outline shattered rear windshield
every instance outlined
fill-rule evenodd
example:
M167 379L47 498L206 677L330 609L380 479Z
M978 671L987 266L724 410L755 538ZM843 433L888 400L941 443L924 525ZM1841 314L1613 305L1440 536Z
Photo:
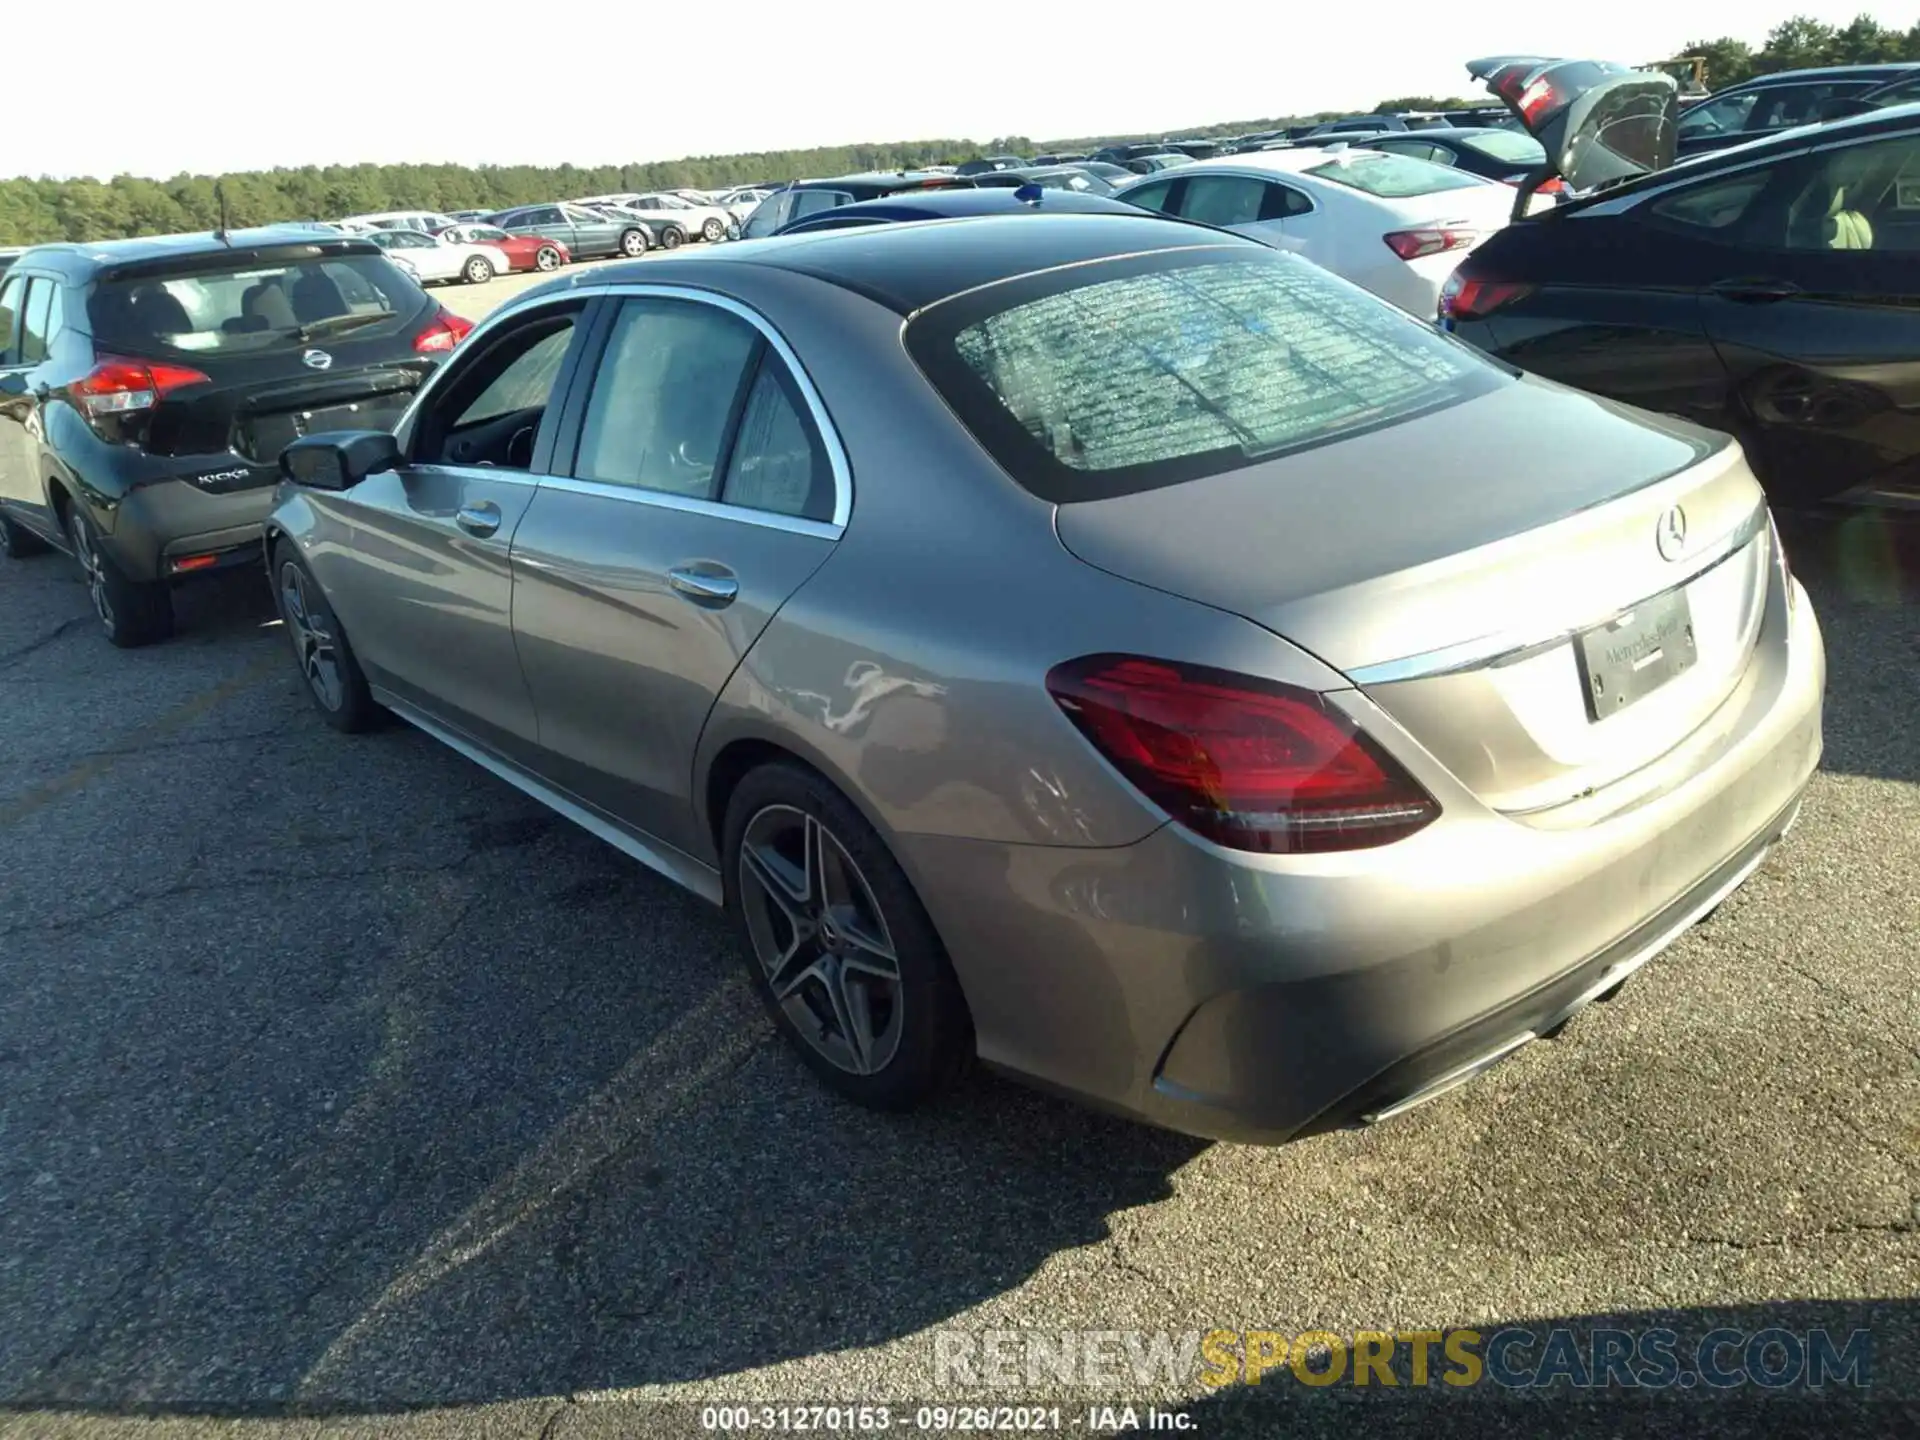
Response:
M1029 276L931 307L907 328L909 351L973 433L1015 479L1041 497L1063 502L1126 493L1249 465L1281 453L1402 420L1504 383L1505 375L1470 350L1307 262L1269 250L1167 251Z

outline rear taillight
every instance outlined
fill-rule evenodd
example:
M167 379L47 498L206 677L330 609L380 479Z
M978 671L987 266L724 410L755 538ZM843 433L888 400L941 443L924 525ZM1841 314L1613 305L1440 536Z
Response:
M415 337L412 348L419 353L442 353L451 351L473 328L473 322L442 308L430 324Z
M99 354L91 372L68 387L70 394L91 421L149 410L173 392L193 385L210 383L210 376L190 367Z
M1386 244L1403 260L1409 261L1448 251L1472 248L1481 238L1477 231L1446 228L1425 228L1413 230L1386 233L1383 237Z
M1457 271L1444 283L1439 297L1438 312L1442 318L1456 321L1481 319L1532 292L1532 285L1474 279Z
M1414 834L1438 816L1438 806L1402 768L1314 692L1201 667L1127 656L1101 655L1061 664L1046 677L1049 691L1073 724L1123 776L1185 827L1225 847L1267 853L1318 853L1380 846Z

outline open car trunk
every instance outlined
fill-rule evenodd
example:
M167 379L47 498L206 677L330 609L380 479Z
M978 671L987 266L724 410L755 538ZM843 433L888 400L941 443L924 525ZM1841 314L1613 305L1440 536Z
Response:
M1676 154L1680 86L1671 75L1598 61L1553 59L1534 56L1499 56L1470 61L1466 69L1501 99L1546 150L1550 167L1577 193L1600 188L1671 166ZM1522 204L1549 175L1542 175L1533 187L1523 187Z

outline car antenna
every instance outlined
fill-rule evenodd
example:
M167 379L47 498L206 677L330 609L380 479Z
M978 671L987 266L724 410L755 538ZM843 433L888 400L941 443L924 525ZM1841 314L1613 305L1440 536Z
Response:
M218 226L214 237L223 244L230 244L227 199L223 181L215 181L215 196L219 212Z

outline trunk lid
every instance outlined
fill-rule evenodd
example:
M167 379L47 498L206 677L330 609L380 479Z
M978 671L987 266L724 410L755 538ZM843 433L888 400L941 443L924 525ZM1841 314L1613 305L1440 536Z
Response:
M1467 71L1502 99L1546 150L1553 169L1577 191L1590 190L1668 167L1675 159L1679 85L1671 75L1598 61L1553 59L1534 56L1495 56L1469 62Z
M1756 638L1771 562L1761 493L1736 446L1679 422L1656 421L1548 383L1524 379L1460 404L1323 448L1160 489L1059 507L1058 536L1073 555L1114 574L1248 617L1341 670L1487 805L1515 815L1546 811L1640 770L1702 727L1739 683ZM1590 698L1592 674L1613 687ZM1683 538L1671 540L1677 506Z

